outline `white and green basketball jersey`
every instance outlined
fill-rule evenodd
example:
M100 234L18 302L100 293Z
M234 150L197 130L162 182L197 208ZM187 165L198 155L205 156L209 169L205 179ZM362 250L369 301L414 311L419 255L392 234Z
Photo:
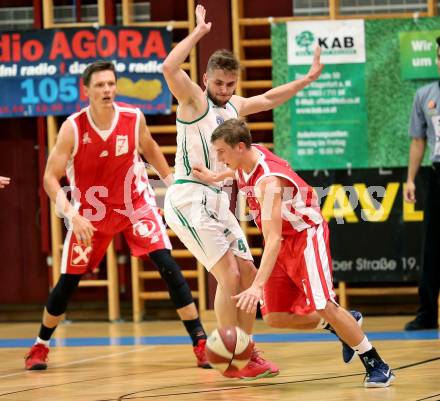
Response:
M175 162L175 179L197 180L192 174L192 165L203 165L212 171L219 172L225 169L224 164L217 161L216 153L210 141L212 134L216 127L225 121L232 118L238 118L238 114L234 106L229 102L223 107L218 107L209 99L207 99L208 107L205 113L197 119L189 122L176 119L177 133L177 148Z

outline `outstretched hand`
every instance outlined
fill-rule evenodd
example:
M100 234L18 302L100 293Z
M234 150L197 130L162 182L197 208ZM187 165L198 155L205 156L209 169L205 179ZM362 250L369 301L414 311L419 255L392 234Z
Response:
M194 164L192 170L192 174L198 179L203 182L208 183L214 183L215 181L213 174L209 169L202 165Z
M313 61L308 73L307 72L307 77L312 81L314 81L319 78L320 75L324 67L320 60L321 50L320 45L315 48L314 54Z
M258 302L263 298L263 292L262 288L254 285L253 285L246 290L232 297L232 299L237 301L236 307L240 309L249 313L255 314L257 308Z
M197 5L195 12L196 18L196 28L200 30L202 33L206 34L210 31L212 23L211 22L207 23L205 22L206 10L203 5Z

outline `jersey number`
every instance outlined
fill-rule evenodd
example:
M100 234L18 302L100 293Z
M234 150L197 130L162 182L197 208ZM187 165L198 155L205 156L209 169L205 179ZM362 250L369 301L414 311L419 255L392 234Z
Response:
M247 250L246 246L245 245L243 240L242 239L238 239L238 249L242 252L246 252Z

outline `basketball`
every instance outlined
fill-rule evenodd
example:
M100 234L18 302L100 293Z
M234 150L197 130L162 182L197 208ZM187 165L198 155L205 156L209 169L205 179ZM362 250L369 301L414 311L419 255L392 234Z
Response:
M223 373L227 370L239 370L246 366L250 358L254 346L248 334L238 327L232 326L221 328L219 328L213 331L207 339L206 348L206 355L208 360L212 367Z

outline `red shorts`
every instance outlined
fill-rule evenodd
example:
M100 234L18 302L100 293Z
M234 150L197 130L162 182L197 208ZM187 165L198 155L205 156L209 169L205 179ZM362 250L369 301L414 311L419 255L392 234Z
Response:
M64 244L61 265L61 273L82 274L97 267L105 254L108 246L116 233L123 233L133 256L144 256L156 250L172 248L165 226L154 198L146 190L143 196L138 197L133 203L133 210L129 213L106 206L105 217L98 221L92 221L93 226L98 230L94 232L91 248L79 245L75 236L70 229L67 233Z
M300 232L292 236L285 237L282 242L280 252L271 275L264 287L263 302L261 309L263 315L273 312L287 312L302 315L324 309L328 300L334 301L335 295L333 288L332 273L332 265L329 244L329 233L327 223L323 222L319 225Z

